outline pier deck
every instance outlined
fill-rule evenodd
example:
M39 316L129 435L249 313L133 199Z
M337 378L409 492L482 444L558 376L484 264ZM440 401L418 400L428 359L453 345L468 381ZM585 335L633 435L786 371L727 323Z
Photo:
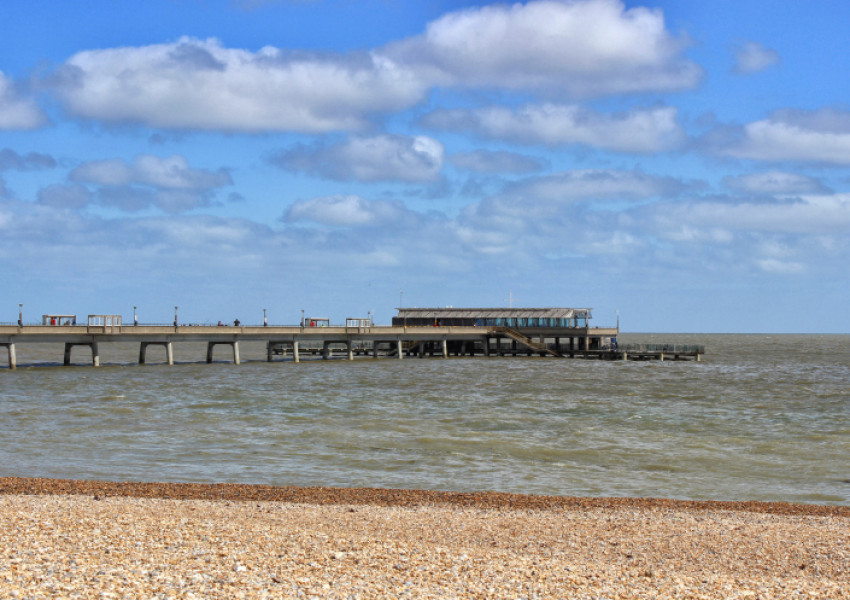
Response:
M618 360L629 359L699 359L704 349L698 347L674 349L618 348L609 344L619 333L618 328L582 327L556 327L524 328L520 331L506 327L457 326L364 326L353 327L247 326L83 325L0 325L0 348L7 348L9 369L17 366L16 345L49 343L64 344L64 364L69 365L74 346L90 348L93 366L99 366L101 346L114 342L139 342L139 364L145 364L148 346L164 346L168 365L174 362L173 345L182 342L205 342L207 346L206 362L211 362L214 345L229 345L232 349L234 363L240 363L239 342L265 342L267 349L267 360L271 362L281 355L289 355L297 363L305 351L320 353L324 359L341 352L352 360L356 354L399 358L406 356L526 356L530 355Z

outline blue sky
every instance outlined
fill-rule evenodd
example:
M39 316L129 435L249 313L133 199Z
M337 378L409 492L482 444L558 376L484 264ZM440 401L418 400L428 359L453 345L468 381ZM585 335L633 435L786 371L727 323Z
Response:
M619 314L623 330L705 332L849 332L850 183L849 4L826 2L619 2L612 0L542 1L508 4L450 1L268 0L6 1L0 25L0 321L14 322L21 302L26 321L47 313L139 315L141 322L170 322L177 304L182 322L261 321L264 307L271 323L296 324L302 311L338 322L370 313L386 324L397 306L534 306L593 307L596 325L612 325Z

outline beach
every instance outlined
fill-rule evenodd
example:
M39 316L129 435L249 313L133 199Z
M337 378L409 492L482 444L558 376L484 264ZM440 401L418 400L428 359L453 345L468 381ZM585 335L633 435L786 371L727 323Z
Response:
M850 508L783 503L684 501L636 498L580 498L491 493L455 493L434 491L183 484L120 483L0 477L0 598L730 598L849 598L850 590Z

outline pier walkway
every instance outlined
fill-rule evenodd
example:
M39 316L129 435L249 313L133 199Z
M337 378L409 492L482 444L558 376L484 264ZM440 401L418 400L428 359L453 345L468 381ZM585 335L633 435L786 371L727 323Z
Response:
M226 345L231 348L233 363L240 364L239 342L265 342L268 362L290 355L297 364L306 352L326 358L341 354L351 360L357 354L401 359L406 356L546 356L616 360L685 359L699 360L703 347L678 347L658 344L641 348L628 346L618 348L615 341L619 329L592 327L566 327L524 328L520 331L504 326L358 326L354 327L246 326L196 326L83 324L79 325L0 325L0 347L7 350L9 369L17 367L16 345L50 343L64 345L63 364L70 365L72 348L83 347L90 351L92 366L100 366L102 346L115 342L139 343L139 364L145 364L149 346L163 347L167 364L174 364L174 345L183 342L207 343L206 361L211 362L215 345Z

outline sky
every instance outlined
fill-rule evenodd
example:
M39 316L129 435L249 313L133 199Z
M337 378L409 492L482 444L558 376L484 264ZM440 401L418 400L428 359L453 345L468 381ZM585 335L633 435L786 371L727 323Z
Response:
M387 325L398 307L593 307L595 324L635 332L850 333L850 36L850 4L837 2L542 0L514 3L378 0L3 0L0 24L0 322L16 322L21 303L26 323L40 321L41 314L118 314L147 323L171 323L177 305L181 323L262 322L264 308L270 324L297 324L303 314L336 322L369 316Z

